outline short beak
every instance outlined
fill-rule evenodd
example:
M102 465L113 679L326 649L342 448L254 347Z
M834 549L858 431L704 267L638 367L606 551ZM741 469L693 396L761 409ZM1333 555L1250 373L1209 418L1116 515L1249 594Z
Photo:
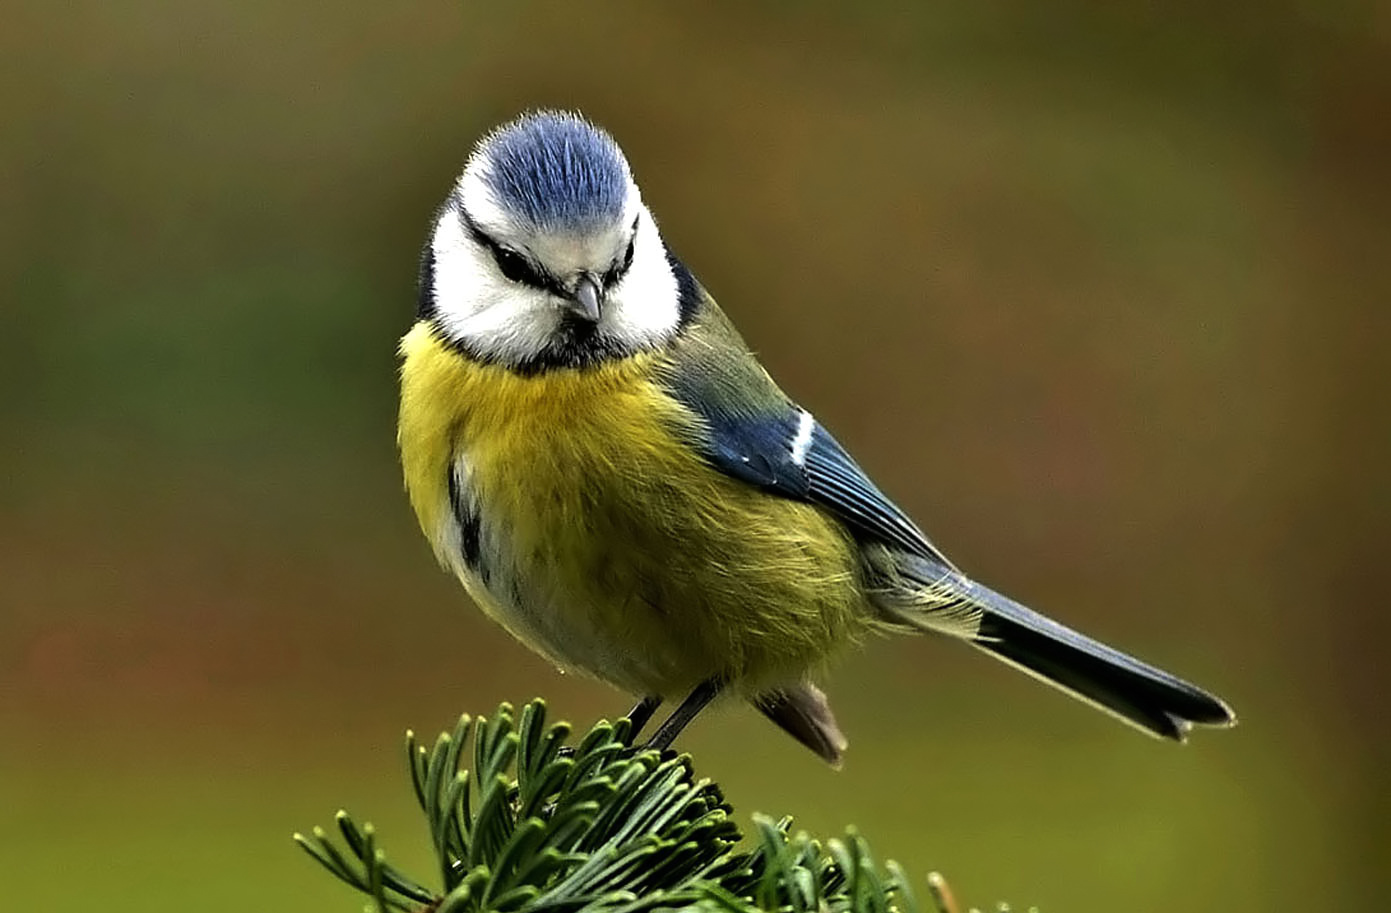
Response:
M595 279L587 273L582 273L579 278L571 297L572 309L576 314L591 323L598 323L601 317L602 291Z

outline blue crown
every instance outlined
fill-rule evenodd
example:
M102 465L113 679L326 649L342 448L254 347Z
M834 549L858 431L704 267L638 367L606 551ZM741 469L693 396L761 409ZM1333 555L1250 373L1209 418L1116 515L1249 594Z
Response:
M484 171L485 179L500 205L538 230L583 230L621 218L628 187L628 166L614 139L576 114L561 112L538 112L522 116L486 138L479 153L489 165Z

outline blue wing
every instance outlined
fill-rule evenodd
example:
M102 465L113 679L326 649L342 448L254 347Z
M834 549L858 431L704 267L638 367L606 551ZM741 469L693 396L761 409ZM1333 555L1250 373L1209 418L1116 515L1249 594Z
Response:
M687 401L686 405L703 415L710 433L704 444L704 456L723 472L775 494L807 502L827 509L859 535L931 559L951 568L951 563L927 539L909 517L876 487L840 444L810 414L790 403L771 415L737 416L702 410Z
M736 330L678 259L667 254L678 284L685 330L658 365L657 380L664 391L702 419L706 433L693 443L713 466L731 476L769 492L823 507L862 538L883 543L953 569L951 562L932 545L907 515L883 495L843 448L807 411L790 402L753 356Z

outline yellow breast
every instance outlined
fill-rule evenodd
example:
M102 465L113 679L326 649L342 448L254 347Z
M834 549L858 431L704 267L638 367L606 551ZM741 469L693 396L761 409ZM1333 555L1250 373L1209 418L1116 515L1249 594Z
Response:
M581 370L560 369L527 376L469 359L445 346L423 322L405 336L399 440L408 492L423 529L446 564L459 570L446 530L451 519L448 474L458 461L467 465L470 490L479 507L493 573L487 587L461 573L482 608L528 644L557 662L635 691L673 695L715 674L751 687L800 676L869 629L855 550L843 528L813 507L760 492L712 469L683 439L698 434L698 418L649 382L655 356L640 355Z

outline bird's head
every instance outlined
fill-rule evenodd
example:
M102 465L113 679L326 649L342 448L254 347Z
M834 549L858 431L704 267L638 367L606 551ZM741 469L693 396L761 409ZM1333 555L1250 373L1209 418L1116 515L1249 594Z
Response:
M659 346L676 331L681 317L678 284L653 218L645 206L624 155L612 137L577 114L545 111L524 115L482 138L437 216L423 262L420 295L420 317L432 320L440 332L472 357L525 370L581 366Z

